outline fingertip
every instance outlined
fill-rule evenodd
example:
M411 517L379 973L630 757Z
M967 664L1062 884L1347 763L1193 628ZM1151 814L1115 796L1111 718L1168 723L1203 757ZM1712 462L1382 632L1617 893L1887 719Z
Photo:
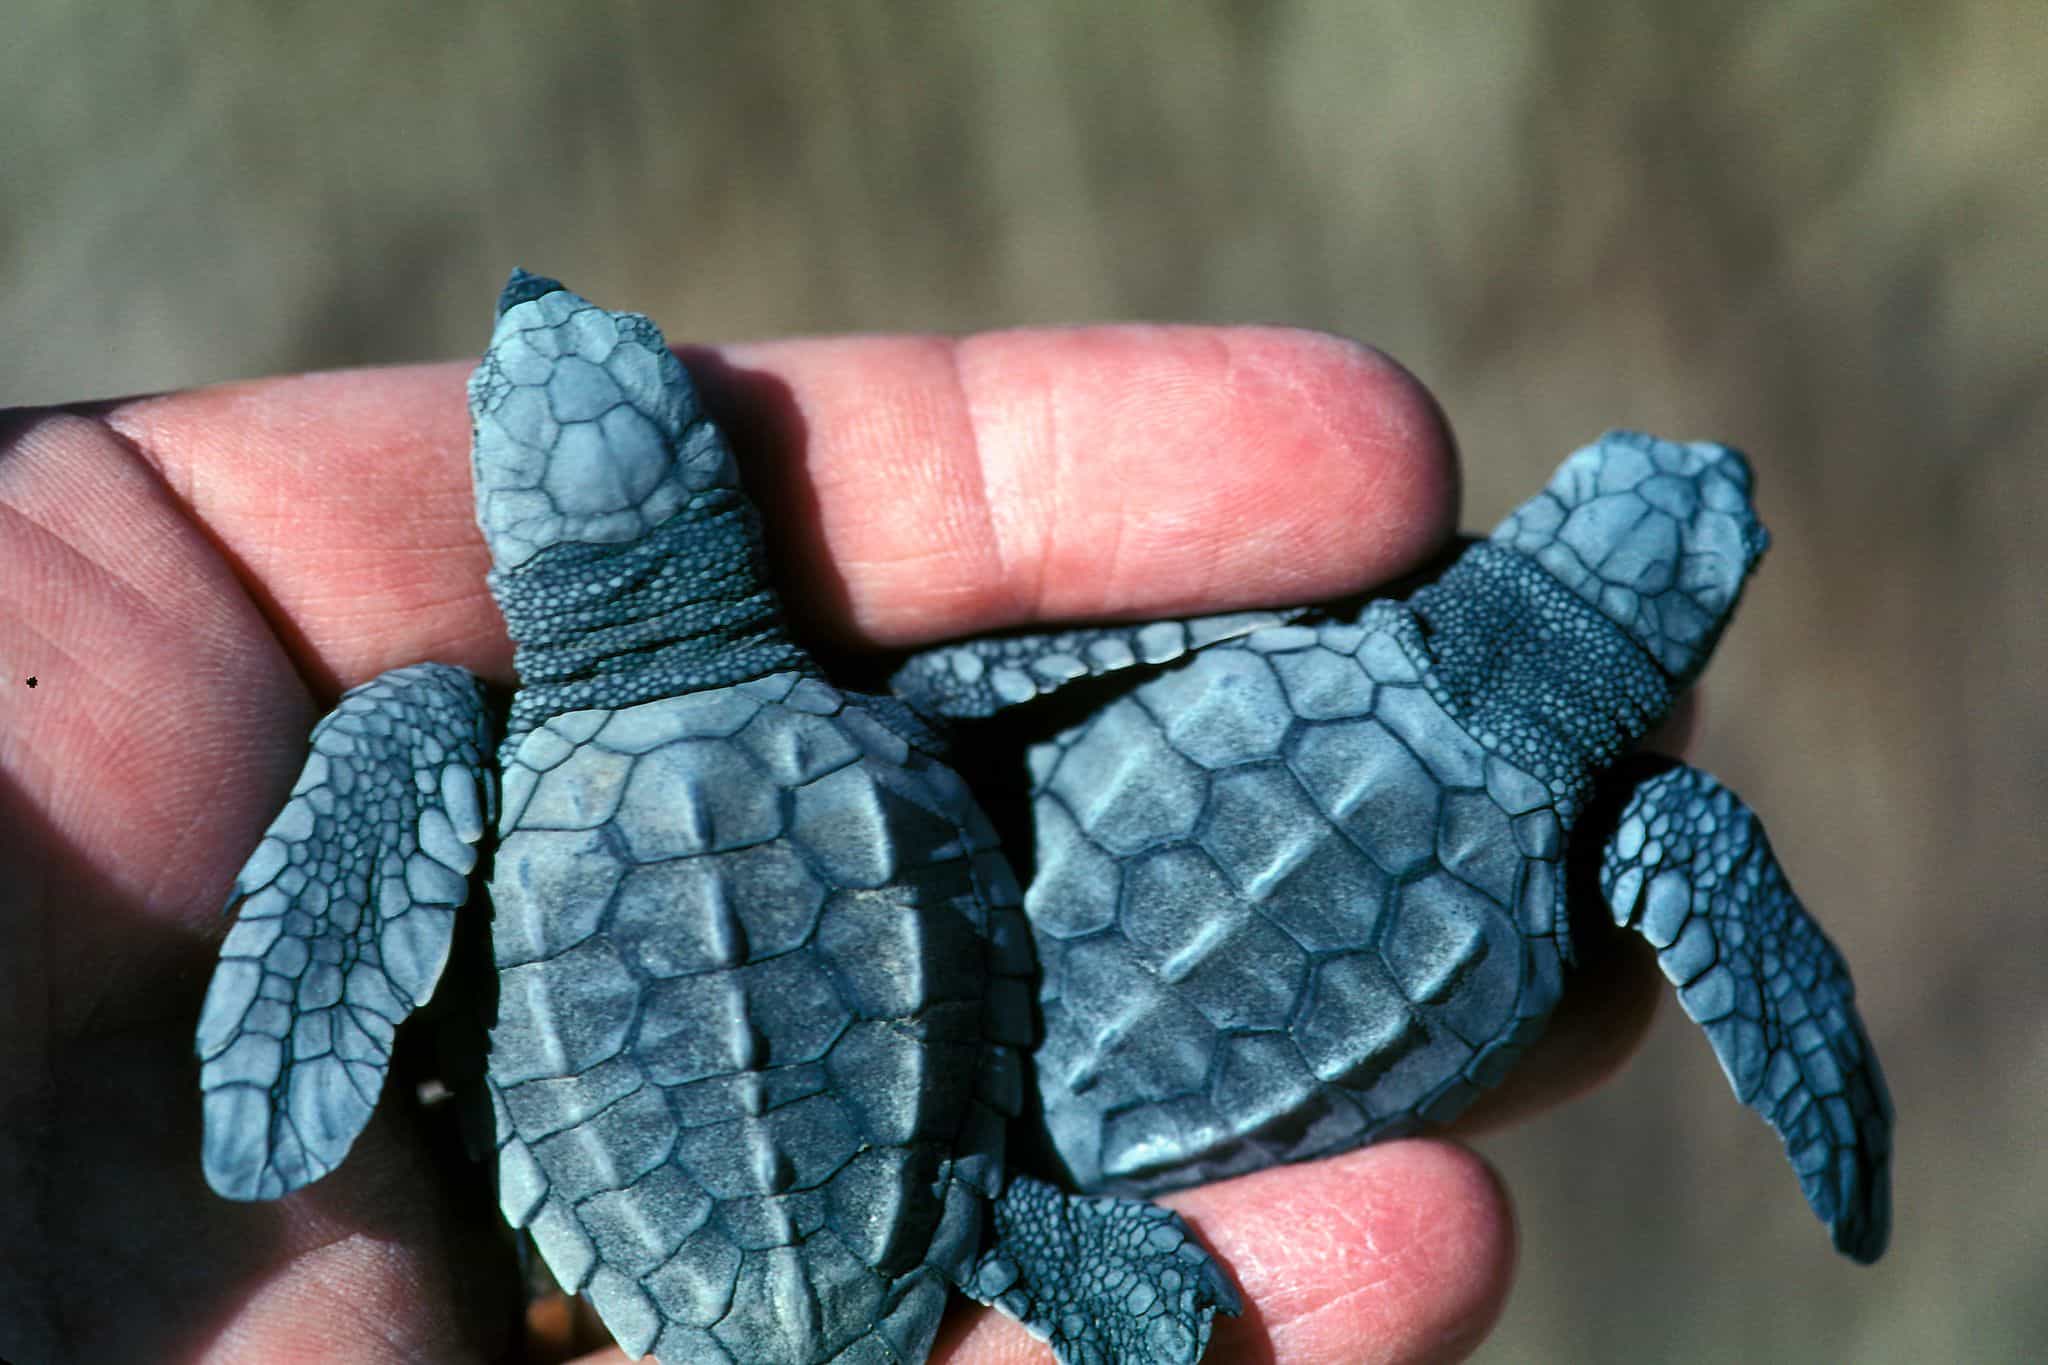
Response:
M1438 1138L1381 1143L1322 1161L1267 1170L1167 1199L1187 1216L1235 1277L1251 1306L1240 1319L1218 1319L1213 1355L1220 1360L1270 1361L1280 1365L1362 1359L1413 1362L1461 1359L1485 1336L1504 1306L1515 1264L1515 1230L1508 1192L1490 1166L1470 1149Z
M989 471L991 520L1011 574L1031 591L1016 603L1031 619L1171 615L1317 600L1362 590L1417 566L1455 525L1458 492L1454 450L1440 410L1422 383L1382 352L1341 336L1284 326L1089 328L1049 341L1042 333L999 334L967 343L988 350L963 366L970 393L1006 394L1022 376L1027 410L1044 414L1028 382L1035 375L1062 397L1045 431L1002 419L1002 402L974 404L982 458Z
M1275 543L1276 559L1287 556L1306 596L1338 595L1371 586L1414 568L1441 545L1456 528L1460 490L1455 444L1447 419L1426 385L1387 353L1350 337L1298 328L1267 326L1222 329L1233 354L1237 414L1246 442L1259 444L1274 473L1259 511L1285 532Z

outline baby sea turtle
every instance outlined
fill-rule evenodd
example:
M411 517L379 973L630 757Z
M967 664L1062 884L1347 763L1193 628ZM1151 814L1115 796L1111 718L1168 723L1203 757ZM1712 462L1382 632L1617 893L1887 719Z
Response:
M1703 667L1768 539L1751 506L1748 463L1727 447L1614 432L1569 457L1542 492L1408 599L982 639L918 654L895 677L896 691L925 714L978 718L1076 683L1073 711L1028 749L1034 872L1025 900L1041 967L1045 1037L1035 1057L1048 1130L1059 1159L1081 1189L1149 1193L1341 1150L1450 1119L1505 1074L1546 1023L1572 964L1569 909L1601 907L1652 942L1687 1014L1703 1027L1735 1090L1779 1130L1808 1201L1849 1257L1876 1260L1888 1239L1891 1105L1841 958L1792 893L1753 814L1706 773L1629 753Z
M1072 1197L1003 1165L1031 1032L1030 947L1017 887L989 824L923 724L899 701L836 690L785 632L732 456L656 327L644 316L600 310L553 281L516 271L499 299L495 336L469 386L477 515L494 560L489 581L516 644L520 686L502 718L466 671L430 662L394 670L348 693L312 733L311 754L290 798L233 885L240 918L225 939L199 1024L206 1178L230 1199L272 1199L320 1177L342 1160L378 1101L398 1024L429 999L445 969L480 847L491 849L489 939L498 974L487 1073L502 1208L570 1291L586 1293L626 1352L672 1362L922 1362L934 1337L949 1284L1018 1318L1067 1362L1190 1362L1201 1356L1215 1308L1237 1312L1236 1293L1175 1214L1136 1199Z

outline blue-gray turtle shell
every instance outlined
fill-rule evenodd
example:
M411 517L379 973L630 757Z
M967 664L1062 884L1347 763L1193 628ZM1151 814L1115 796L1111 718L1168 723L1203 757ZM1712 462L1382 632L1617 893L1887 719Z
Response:
M839 693L816 678L787 672L731 688L551 718L510 746L492 894L500 996L488 1067L500 1132L501 1197L508 1220L530 1230L567 1288L588 1293L628 1350L676 1361L744 1360L752 1350L823 1360L877 1330L907 1359L980 1244L982 1200L1001 1190L1004 1126L1020 1106L1019 1048L1028 1041L1030 948L1016 887L987 824L954 775L920 751L900 710Z
M1566 793L1482 745L1433 695L1405 607L1387 601L1350 621L1275 626L1203 650L1128 690L1031 754L1039 864L1026 899L1041 958L1045 1038L1036 1056L1049 1130L1063 1162L1083 1188L1146 1191L1204 1181L1355 1146L1449 1117L1504 1073L1545 1022L1562 989Z

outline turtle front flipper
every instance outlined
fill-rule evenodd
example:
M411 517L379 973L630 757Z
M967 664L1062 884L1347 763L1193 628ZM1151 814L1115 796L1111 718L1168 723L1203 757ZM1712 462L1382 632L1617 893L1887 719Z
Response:
M1199 649L1299 619L1310 608L1296 607L1143 622L992 635L941 646L914 655L890 677L890 690L923 715L963 720L986 718L1008 707L1036 700L1077 679L1100 677L1129 668L1167 664Z
M224 941L196 1031L204 1109L203 1165L209 1184L225 1198L276 1198L321 1177L339 1163L367 1122L383 1086L397 1025L429 999L449 958L457 912L464 902L493 799L484 763L493 739L481 687L467 671L441 664L420 664L388 672L347 693L312 732L309 756L285 806L235 880L228 906L240 905L239 919Z
M1703 1027L1739 1099L1757 1109L1779 1131L1810 1207L1830 1227L1837 1249L1863 1263L1881 1256L1889 1234L1892 1108L1880 1067L1853 1004L1854 989L1845 962L1795 896L1755 815L1729 790L1696 768L1659 765L1630 792L1600 861L1600 887L1616 921L1649 939L1688 1016Z
M995 1240L961 1287L972 1298L1000 1309L1050 1345L1061 1364L1191 1365L1204 1355L1215 1311L1239 1314L1242 1301L1222 1271L1175 1212L1141 1200L1069 1195L1043 1181L1015 1176L992 1207Z

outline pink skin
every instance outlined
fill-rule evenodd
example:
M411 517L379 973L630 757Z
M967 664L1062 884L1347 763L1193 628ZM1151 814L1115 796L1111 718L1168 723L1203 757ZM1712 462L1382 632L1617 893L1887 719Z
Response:
M222 924L216 913L234 872L294 779L306 730L343 689L390 667L432 657L510 682L510 648L482 578L488 560L471 516L462 364L308 375L0 420L0 826L11 830L0 865L0 1189L0 1328L28 1358L403 1361L495 1357L517 1326L518 1287L475 1184L436 1167L412 1108L387 1102L340 1172L281 1203L237 1206L212 1197L199 1175L193 1023ZM1106 327L975 336L801 340L685 353L744 456L803 638L842 652L902 647L1028 621L1181 614L1336 595L1393 577L1441 545L1456 517L1456 462L1443 418L1417 381L1376 352L1333 337L1282 329ZM1218 1323L1215 1359L1256 1363L1456 1359L1499 1315L1515 1258L1508 1197L1485 1163L1455 1141L1432 1137L1241 1178L1172 1196L1247 1293L1247 1315ZM1554 1104L1617 1066L1645 1027L1656 991L1644 956L1589 944L1594 961L1542 1045L1461 1132ZM934 1358L952 1365L1050 1359L1012 1323L959 1301Z

